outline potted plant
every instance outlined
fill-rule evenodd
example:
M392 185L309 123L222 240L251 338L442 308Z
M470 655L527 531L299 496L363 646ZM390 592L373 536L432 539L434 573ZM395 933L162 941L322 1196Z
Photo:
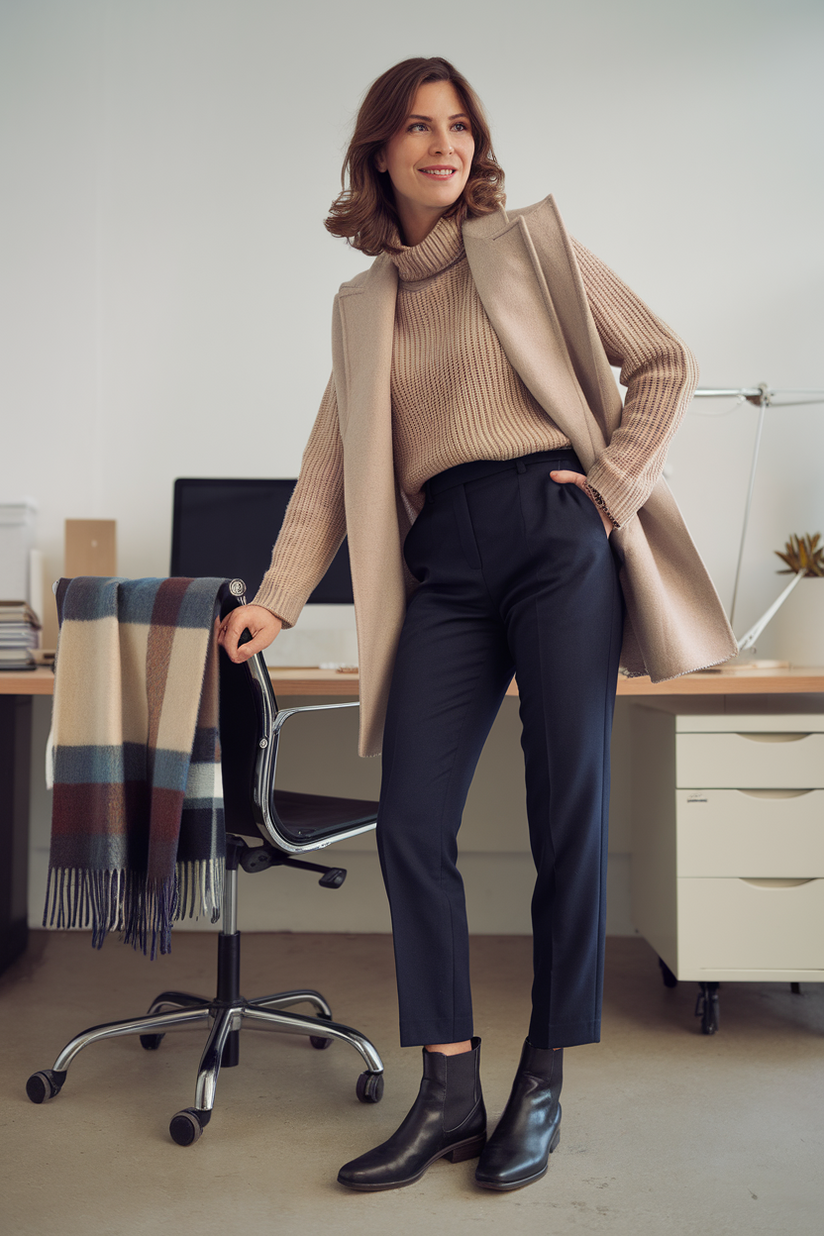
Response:
M774 619L774 640L778 654L798 666L824 666L824 581L824 546L820 545L821 533L800 535L791 534L783 550L775 552L785 565L778 574L795 574L803 570L805 574Z

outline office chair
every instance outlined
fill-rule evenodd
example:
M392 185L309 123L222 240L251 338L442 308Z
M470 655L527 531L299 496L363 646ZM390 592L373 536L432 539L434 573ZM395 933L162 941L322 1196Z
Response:
M347 875L343 868L328 868L295 856L375 829L377 802L278 790L274 786L283 726L299 724L300 715L357 707L357 703L326 704L279 710L262 654L239 666L220 651L220 739L227 838L221 931L218 937L216 994L213 998L166 990L156 997L145 1016L91 1027L73 1038L61 1051L52 1068L34 1073L27 1081L27 1096L38 1105L55 1097L64 1085L69 1066L82 1049L98 1040L138 1034L144 1050L158 1050L166 1031L208 1024L209 1032L197 1075L194 1105L175 1113L170 1123L171 1138L182 1147L196 1143L211 1118L220 1068L239 1064L239 1031L244 1026L307 1036L315 1049L325 1049L335 1038L349 1044L359 1053L366 1067L357 1080L356 1092L359 1101L377 1103L383 1095L383 1064L373 1044L356 1030L333 1021L330 1006L319 992L307 989L281 992L248 1000L240 995L240 934L237 928L238 866L249 872L260 872L271 866L290 866L323 873L319 882L324 888L339 888ZM235 579L223 587L219 598L221 617L243 601L244 583ZM287 1011L289 1007L303 1002L313 1006L314 1016Z

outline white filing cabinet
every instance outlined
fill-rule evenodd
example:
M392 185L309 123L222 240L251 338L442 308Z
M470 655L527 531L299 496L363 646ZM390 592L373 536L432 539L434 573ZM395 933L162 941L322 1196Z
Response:
M631 893L633 922L676 978L714 983L727 980L824 982L824 714L688 715L637 705L633 710L633 833Z

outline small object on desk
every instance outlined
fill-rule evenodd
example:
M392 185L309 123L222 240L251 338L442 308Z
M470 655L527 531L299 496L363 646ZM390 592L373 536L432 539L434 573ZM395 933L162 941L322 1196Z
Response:
M39 642L40 621L26 601L4 600L0 602L0 669L33 669L35 664L33 653Z
M37 505L32 499L22 498L15 501L0 501L0 598L24 597L30 600L29 581L29 561L34 542L37 511Z
M34 646L33 640L35 635L41 628L40 620L27 602L23 600L0 600L0 645L7 645L17 641L17 637L25 637L27 642L26 646Z
M25 650L16 651L13 656L9 656L6 650L0 650L0 671L20 671L35 670L37 666L29 651Z
M25 623L39 629L40 624L36 614L28 603L23 600L0 600L0 620L4 623Z
M79 576L116 577L116 521L108 519L65 519L64 574L67 578Z
M697 672L704 672L725 674L738 673L746 673L758 670L767 670L790 669L790 663L785 660L776 660L764 659L742 662L735 660Z
M336 662L326 662L320 664L317 668L324 670L332 670L337 673L346 674L358 674L358 666L354 665L348 665Z

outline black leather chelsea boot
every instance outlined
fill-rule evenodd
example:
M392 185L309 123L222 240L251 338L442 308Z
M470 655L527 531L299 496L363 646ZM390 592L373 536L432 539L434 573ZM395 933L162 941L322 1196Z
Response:
M423 1051L423 1075L418 1096L408 1114L394 1135L386 1142L343 1166L338 1175L338 1182L351 1188L364 1191L379 1191L409 1185L418 1180L435 1160L443 1158L458 1162L477 1157L483 1148L486 1135L486 1116L479 1076L480 1038L473 1038L471 1051L451 1056Z
M562 1085L563 1049L536 1049L526 1040L509 1099L496 1129L487 1142L476 1171L476 1182L483 1187L501 1191L516 1189L538 1180L546 1174L549 1154L554 1151L560 1140L561 1107L559 1100Z

